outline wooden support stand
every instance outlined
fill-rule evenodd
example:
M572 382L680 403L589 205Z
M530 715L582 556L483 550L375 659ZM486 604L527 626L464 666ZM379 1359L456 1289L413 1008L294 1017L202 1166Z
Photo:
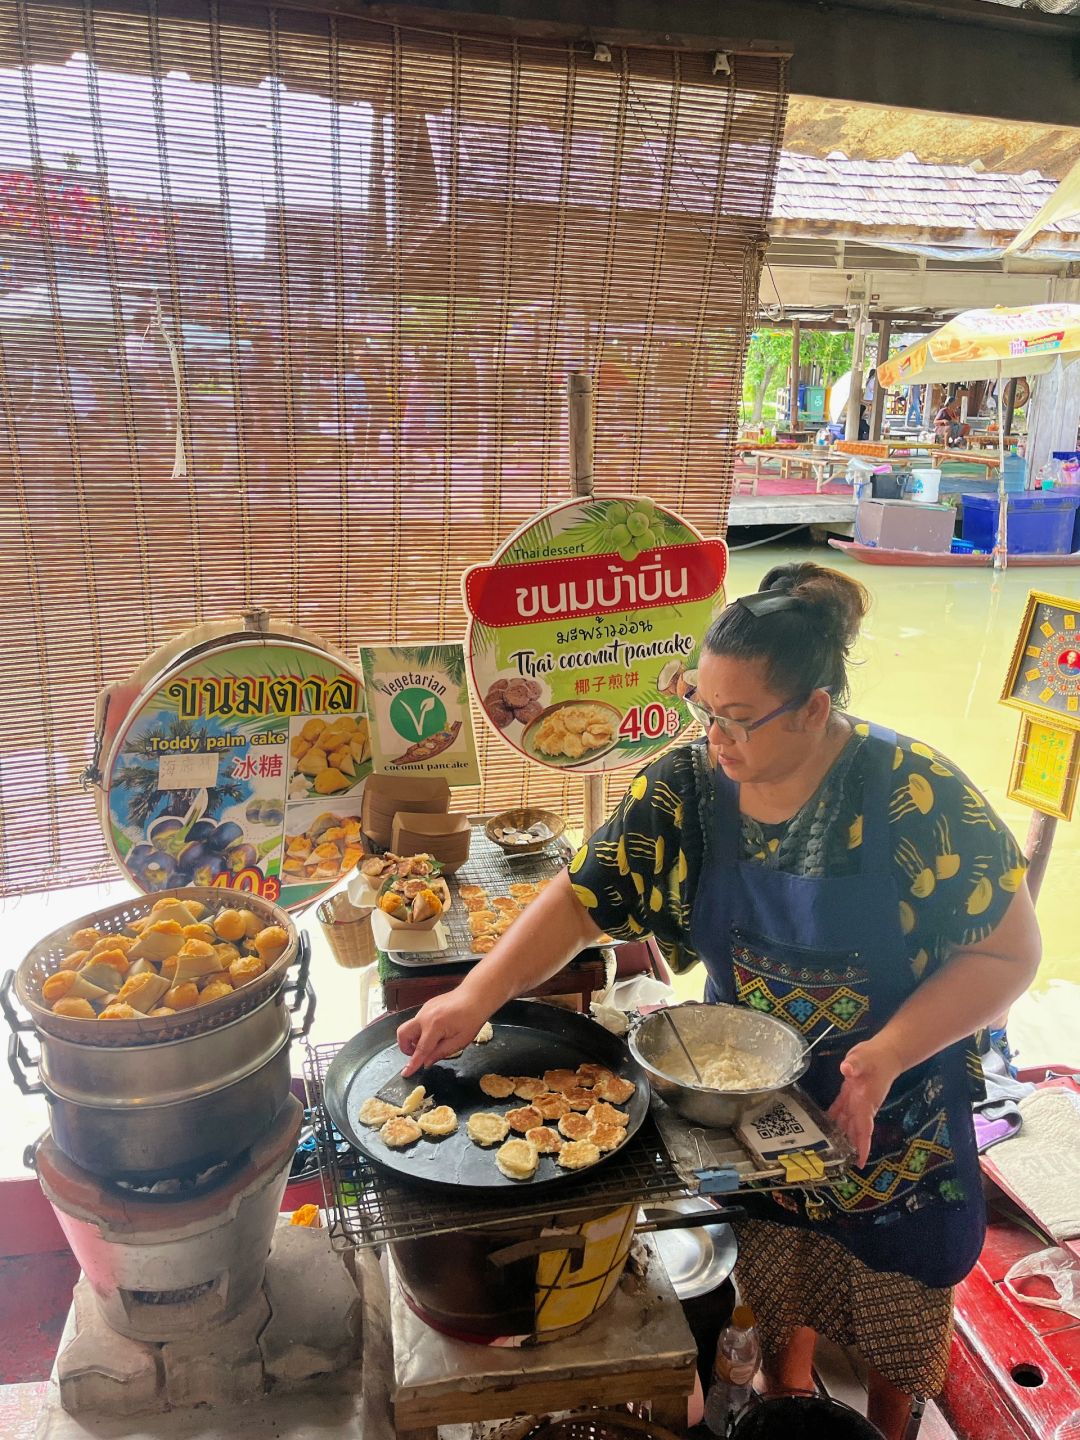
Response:
M409 1308L400 1291L391 1259L390 1274L394 1367L392 1398L395 1429L400 1440L435 1440L439 1424L468 1423L649 1400L655 1421L682 1434L686 1425L686 1403L695 1381L697 1347L659 1256L646 1242L649 1264L643 1278L627 1276L601 1313L582 1331L566 1339L529 1348L483 1346L454 1340L431 1329Z

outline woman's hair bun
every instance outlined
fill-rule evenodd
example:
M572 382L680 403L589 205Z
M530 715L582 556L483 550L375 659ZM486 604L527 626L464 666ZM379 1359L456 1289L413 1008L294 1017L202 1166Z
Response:
M846 654L857 638L862 621L869 609L870 594L862 583L837 570L821 566L813 562L799 562L774 567L761 579L760 589L789 595L801 601L813 615L821 629L830 634Z

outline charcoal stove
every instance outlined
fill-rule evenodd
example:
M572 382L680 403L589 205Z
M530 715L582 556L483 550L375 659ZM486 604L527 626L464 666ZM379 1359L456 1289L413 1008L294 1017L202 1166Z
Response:
M36 1148L35 1165L43 1188L83 1268L54 1370L50 1435L81 1434L75 1420L162 1414L206 1406L226 1414L259 1400L267 1424L279 1399L299 1385L346 1370L357 1360L360 1298L349 1266L327 1244L325 1232L283 1225L278 1213L304 1115L299 1102L290 1097L269 1131L248 1153L208 1176L142 1189L104 1181L75 1166L47 1135Z

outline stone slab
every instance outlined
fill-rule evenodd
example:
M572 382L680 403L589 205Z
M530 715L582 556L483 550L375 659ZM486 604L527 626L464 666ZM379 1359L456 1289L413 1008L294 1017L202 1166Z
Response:
M296 1384L340 1369L352 1362L357 1354L361 1303L357 1287L341 1255L332 1249L325 1230L288 1226L277 1229L263 1284L272 1315L258 1339L267 1377L277 1383Z
M732 496L728 518L729 526L793 525L804 524L821 525L833 529L845 528L854 522L856 507L851 497L810 493L804 494L750 495L743 493Z
M163 1379L157 1348L119 1335L109 1327L101 1314L88 1281L81 1275L74 1289L73 1313L77 1319L77 1328L73 1325L66 1329L55 1366L59 1395L64 1408L74 1414L88 1412L130 1416L158 1408L163 1404Z
M257 1341L270 1317L270 1305L261 1290L253 1301L234 1319L209 1331L204 1330L182 1340L166 1342L161 1348L166 1394L170 1405L177 1407L205 1405L230 1406L259 1398L265 1389L262 1354Z

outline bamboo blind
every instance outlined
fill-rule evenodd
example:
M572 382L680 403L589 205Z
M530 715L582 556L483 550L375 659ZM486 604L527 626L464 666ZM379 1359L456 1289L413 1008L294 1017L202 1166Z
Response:
M713 534L725 527L748 315L753 313L785 103L783 60L742 54L714 76L712 55L617 48L603 64L587 45L441 33L249 5L0 1L0 474L4 520L0 564L6 654L0 677L0 778L3 890L11 893L85 881L109 872L91 798L80 790L97 691L183 627L261 604L355 654L359 641L449 639L463 633L458 576L538 507L567 493L565 373L579 367L595 376L597 489L650 492ZM486 784L457 800L474 808L537 800L576 814L578 784L523 766L476 718Z

